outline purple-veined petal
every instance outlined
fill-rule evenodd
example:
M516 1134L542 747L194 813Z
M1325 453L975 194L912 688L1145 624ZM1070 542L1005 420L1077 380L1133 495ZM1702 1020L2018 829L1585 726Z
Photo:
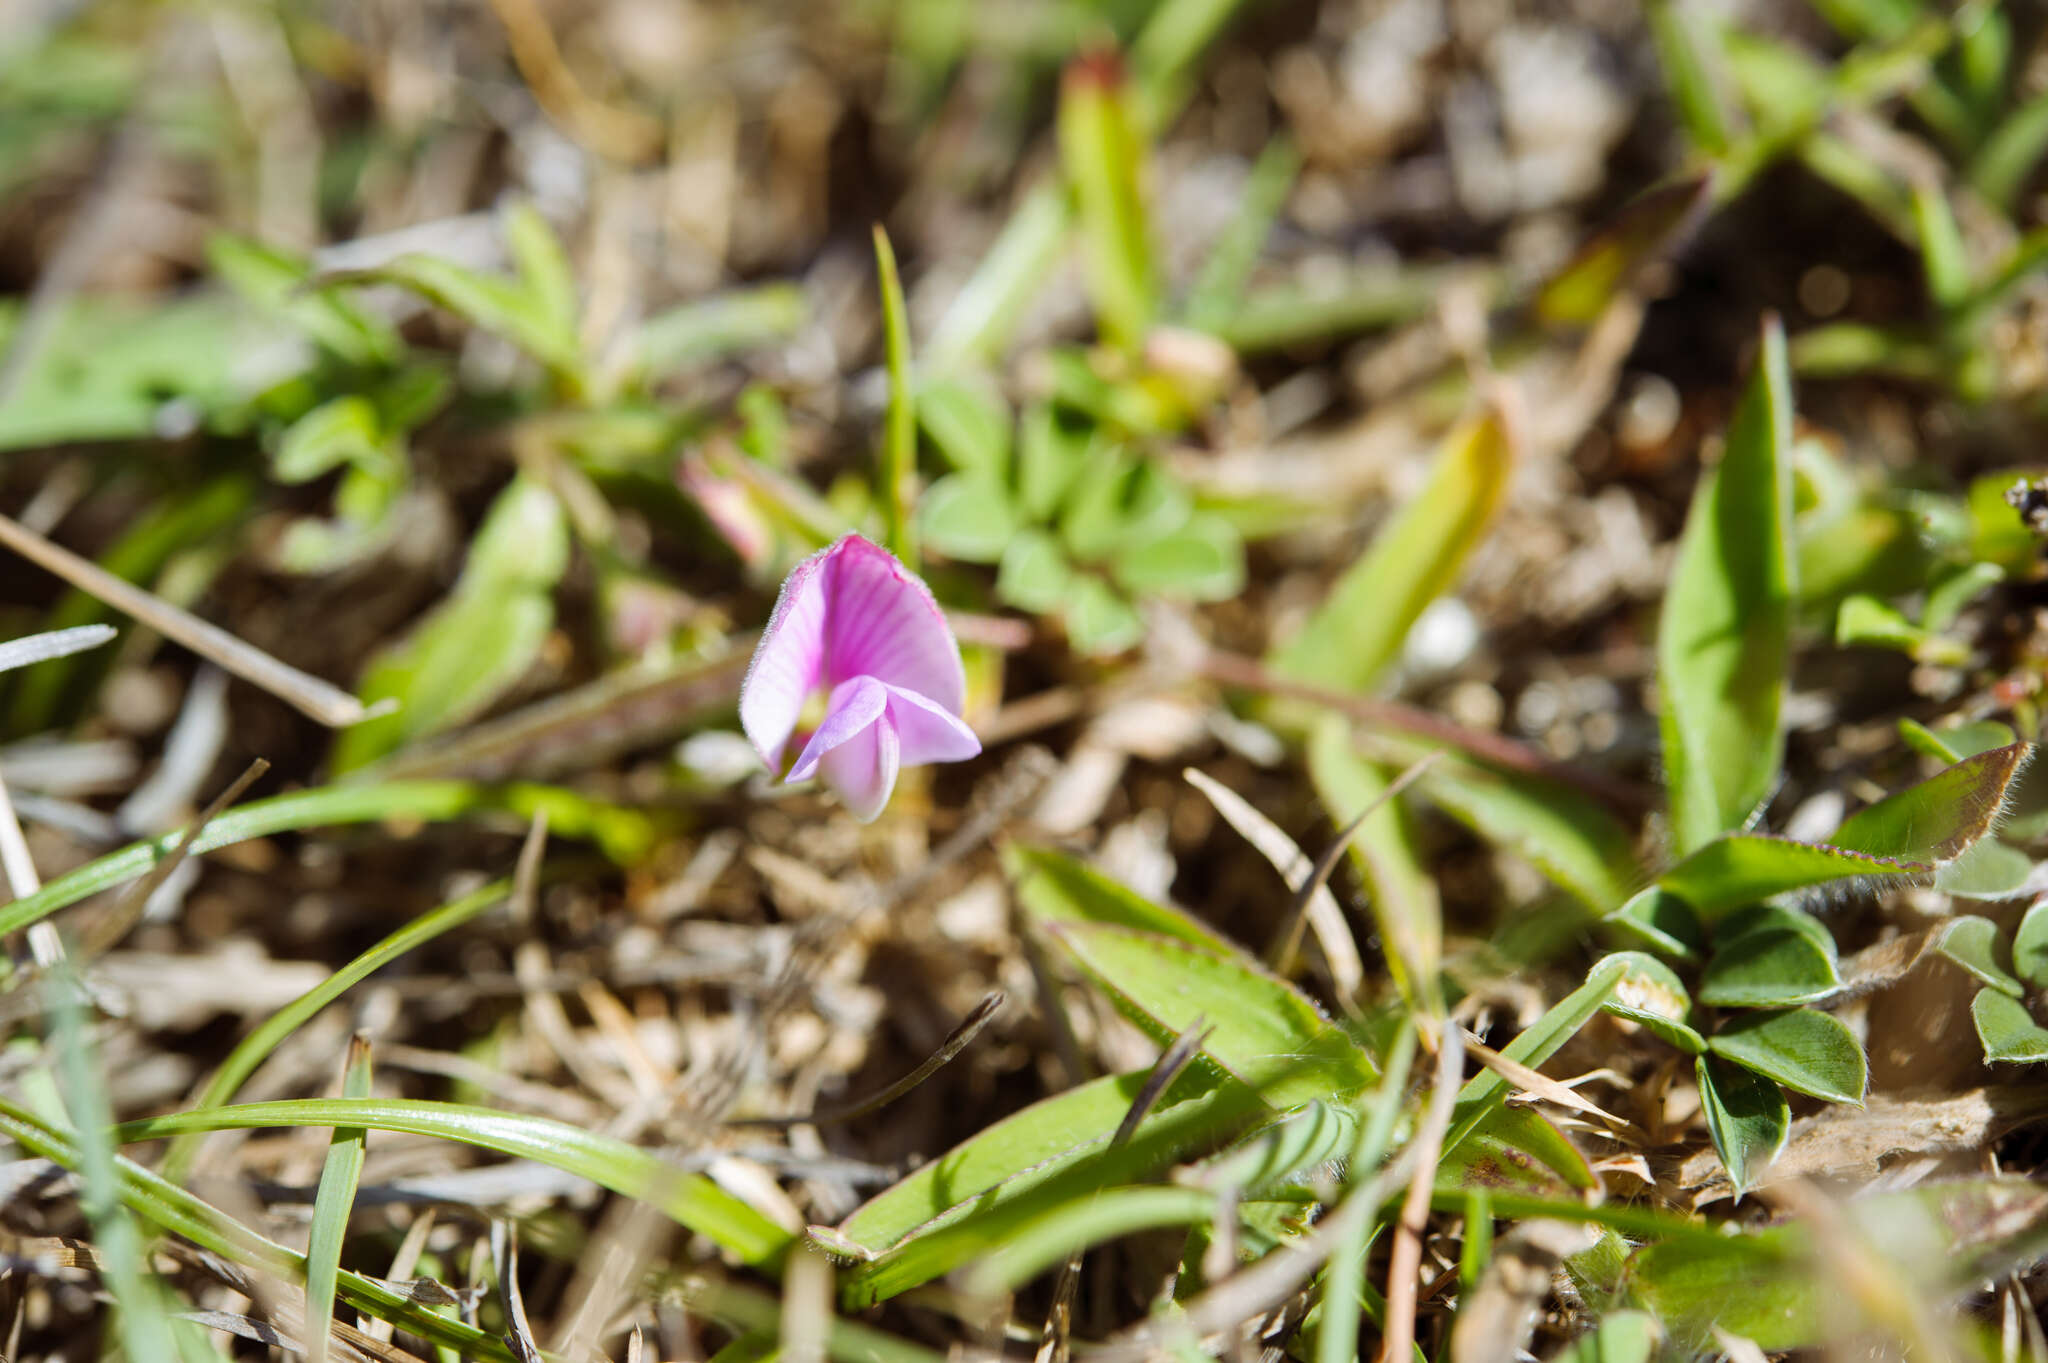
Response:
M825 582L825 677L833 684L864 675L930 699L956 715L964 704L965 678L956 641L927 585L886 550L856 534L843 537L829 551Z
M789 774L788 781L808 780L828 753L852 741L863 731L875 725L886 713L890 692L885 685L870 677L857 677L836 686L829 700L826 716L807 744Z
M820 771L826 784L835 791L850 814L861 822L872 822L886 806L899 774L900 754L898 731L886 709L878 719L823 755Z
M932 700L913 691L890 686L888 715L898 734L901 766L963 760L977 755L983 747L972 729L959 717L941 708Z
M742 682L739 710L743 729L766 765L776 770L808 698L825 672L827 605L825 573L829 549L812 555L797 566L786 580Z

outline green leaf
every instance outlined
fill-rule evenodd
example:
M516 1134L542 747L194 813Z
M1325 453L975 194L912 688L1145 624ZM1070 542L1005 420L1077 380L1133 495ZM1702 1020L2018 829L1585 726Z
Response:
M1290 139L1283 136L1270 140L1251 169L1240 196L1236 214L1212 247L1188 295L1184 315L1187 326L1212 332L1227 324L1243 298L1245 286L1299 171L1301 158Z
M1132 648L1143 640L1145 631L1143 621L1131 604L1100 578L1085 574L1076 576L1061 616L1072 648L1085 655L1108 655Z
M1522 1194L1559 1197L1584 1196L1601 1185L1580 1150L1550 1121L1532 1107L1506 1106L1493 1109L1440 1160L1435 1185L1439 1189L1480 1189L1492 1194L1508 1190Z
M1745 1067L1795 1091L1831 1102L1861 1105L1867 1082L1867 1067L1862 1048L1846 1025L1831 1015L1808 1007L1743 1015L1732 1020L1708 1040L1708 1049L1715 1055Z
M1771 1007L1811 1001L1839 988L1837 950L1828 931L1808 914L1774 906L1759 906L1729 919L1715 934L1714 953L1704 972L1698 993L1700 1000L1715 1006Z
M2038 989L2048 988L2048 900L2037 900L2025 912L2015 932L2012 945L2013 969L2024 981Z
M991 1190L1002 1189L1002 1198L1017 1198L1084 1155L1104 1149L1149 1079L1149 1069L1098 1079L1040 1101L986 1127L939 1158L925 1164L863 1205L836 1228L843 1238L877 1254L892 1248L912 1233L972 1204L994 1206ZM1187 1074L1177 1081L1161 1104L1162 1111L1203 1092L1207 1082L1198 1074Z
M917 413L920 424L944 458L958 472L981 473L998 481L1008 476L1012 417L1008 404L988 383L963 376L928 379L917 394Z
M1002 850L1002 864L1021 906L1039 922L1117 926L1169 937L1222 953L1232 949L1227 940L1178 910L1147 899L1099 871L1056 849L1013 843Z
M1938 308L1945 310L1957 307L1972 291L1971 271L1961 233L1940 184L1924 181L1914 185L1911 191L1912 205L1929 296Z
M881 298L889 395L876 481L877 497L882 509L885 545L915 573L919 567L913 520L916 470L916 425L915 390L907 309L892 246L883 228L877 223L872 231Z
M1445 439L1428 485L1375 538L1368 552L1348 569L1298 634L1268 656L1269 666L1290 680L1352 692L1368 690L1396 658L1410 627L1428 604L1454 583L1467 558L1484 536L1510 477L1515 452L1502 418L1497 413L1463 425Z
M1853 594L1843 599L1837 610L1833 641L1840 647L1880 647L1911 654L1928 643L1929 634L1893 606L1867 594Z
M1629 960L1610 956L1594 964L1584 984L1553 1006L1502 1049L1503 1056L1532 1068L1539 1067L1601 1010L1631 968ZM1472 1133L1487 1125L1512 1091L1508 1081L1492 1069L1483 1069L1462 1087L1444 1143L1446 1158Z
M1883 857L1930 863L1951 861L1994 828L2012 783L2032 754L2031 744L2016 743L1972 756L1922 782L1895 793L1855 813L1838 828L1832 840L1837 847Z
M1707 937L1699 916L1681 897L1653 884L1601 920L1619 933L1671 956L1689 960L1697 957Z
M1354 1093L1370 1084L1377 1075L1371 1060L1301 993L1240 954L1161 935L1105 925L1056 922L1042 928L1130 1018L1162 1044L1168 1044L1200 1019L1211 1029L1202 1054L1278 1108Z
M965 363L994 360L1003 349L1016 322L1042 290L1047 277L1056 271L1069 237L1070 211L1063 185L1044 180L1022 200L941 319L926 348L934 371L945 372Z
M1347 855L1368 893L1373 918L1385 942L1396 983L1412 1009L1431 1014L1438 1011L1442 944L1441 906L1436 884L1415 850L1410 817L1401 803L1389 800L1364 819L1348 845ZM1324 712L1311 732L1307 752L1311 782L1334 827L1344 828L1382 798L1389 783L1385 773L1357 753L1348 719Z
M1701 1055L1696 1062L1696 1076L1710 1135L1738 1196L1750 1188L1782 1150L1789 1134L1790 1110L1779 1085L1747 1069L1711 1055Z
M1663 749L1673 826L1680 851L1692 852L1730 828L1741 827L1769 795L1778 778L1784 740L1782 723L1792 598L1791 393L1782 330L1774 318L1766 319L1755 373L1732 420L1721 465L1704 479L1692 503L1663 607L1657 642Z
M1954 764L1996 748L2009 747L2016 741L2011 726L1994 721L1947 724L1933 730L1905 716L1898 725L1902 739L1917 752L1948 764Z
M1636 1022L1663 1040L1692 1055L1705 1052L1708 1043L1688 1023L1692 1002L1682 982L1671 968L1647 953L1629 951L1610 954L1604 961L1621 964L1622 972L1609 999L1601 1006L1609 1014Z
M1975 189L1998 208L2010 212L2020 192L2048 149L2048 94L2037 94L2009 115L1978 150L1968 169L1968 179Z
M1042 522L1051 520L1084 470L1104 453L1103 443L1093 429L1064 421L1051 404L1038 404L1025 411L1021 424L1018 453L1018 490L1021 503L1030 520Z
M328 400L295 420L284 432L272 461L273 476L287 484L303 483L320 477L345 463L385 468L393 462L384 447L379 413L369 398L353 393Z
M119 1144L149 1141L191 1132L313 1126L350 1127L392 1131L455 1141L561 1169L658 1209L681 1225L710 1238L749 1264L777 1263L792 1241L791 1234L702 1175L686 1172L625 1141L545 1118L450 1103L400 1099L312 1099L256 1103L168 1114L120 1125L112 1133Z
M2021 1001L1995 989L1986 988L1977 994L1972 1003L1971 1014L1986 1060L1994 1062L2035 1063L2048 1060L2048 1031L2036 1023L2029 1011Z
M1944 577L1929 587L1922 613L1922 627L1932 631L1943 631L1953 625L1963 610L1982 593L2006 578L2004 570L1997 564L1977 561Z
M1187 525L1193 501L1186 490L1153 460L1113 454L1090 462L1072 486L1060 522L1061 536L1076 560L1087 563L1103 560L1125 549L1148 543Z
M2023 994L2025 988L2007 969L2005 943L1997 925L1987 918L1964 914L1953 919L1944 927L1935 943L1935 950L1985 984L2016 998Z
M1827 844L1806 843L1766 834L1734 833L1714 838L1659 877L1657 886L1685 901L1710 926L1733 910L1782 893L1840 881L1866 878L1879 883L1891 878L1925 876L1930 865Z
M308 1363L325 1363L341 1256L365 1155L366 1130L359 1127L335 1127L315 1197L307 1250L305 1343ZM343 1079L342 1098L363 1099L370 1095L372 1075L368 1040L359 1033L351 1042Z
M1729 124L1715 75L1719 61L1718 46L1712 34L1703 30L1707 17L1691 7L1668 0L1652 0L1645 13L1668 91L1689 139L1696 148L1712 157L1725 151L1730 143Z
M1157 285L1142 185L1144 150L1132 116L1131 94L1120 59L1112 52L1080 57L1068 65L1062 84L1056 124L1062 170L1074 198L1089 289L1104 340L1127 353L1137 353L1157 314Z
M368 704L395 699L399 708L341 732L332 758L337 772L358 767L406 743L475 717L522 679L538 657L555 619L552 591L568 563L569 541L565 518L553 494L532 478L521 474L499 495L471 544L469 558L454 591L403 638L379 651L366 668L359 692Z
M952 473L935 482L919 500L917 511L922 540L932 549L947 557L966 562L993 563L1003 558L1018 532L1017 516L1004 485L987 473Z
M563 326L558 298L537 294L528 281L483 274L439 256L409 253L370 269L337 272L314 279L317 286L388 284L403 288L458 316L473 327L504 339L541 363L572 391L580 392L584 383L582 346L573 323Z
M651 317L638 328L632 343L638 369L644 374L657 378L786 341L798 334L809 321L809 305L801 285L780 281L735 289L692 300Z
M1575 1339L1552 1358L1551 1363L1650 1363L1664 1335L1654 1316L1644 1311L1625 1310L1606 1314L1595 1329Z
M1650 190L1625 206L1613 221L1585 241L1566 265L1543 285L1533 304L1537 318L1552 327L1586 327L1594 324L1620 292L1634 284L1645 267L1668 253L1691 229L1711 202L1712 179L1703 176ZM1651 10L1654 25L1659 14L1668 15L1673 26L1684 27L1684 21L1666 4Z
M1717 1243L1673 1242L1646 1245L1630 1258L1627 1277L1632 1296L1652 1310L1683 1349L1701 1354L1715 1350L1716 1328L1752 1341L1765 1350L1775 1351L1816 1344L1823 1336L1823 1312L1811 1267L1810 1245L1791 1227L1776 1227L1727 1237ZM1767 1083L1731 1066L1728 1072L1767 1088Z
M1000 561L995 588L998 598L1019 608L1041 614L1057 612L1072 600L1075 589L1075 572L1056 539L1046 532L1029 526L1018 530L1004 549Z
M2015 897L2028 884L2035 866L2025 853L1995 837L1986 837L1975 843L1954 860L1943 864L1937 871L1933 882L1935 889L1956 897L1988 901L1999 901Z
M1225 600L1236 596L1245 586L1244 543L1229 523L1216 516L1196 514L1179 529L1158 538L1120 551L1111 564L1112 575L1127 592L1142 596L1157 595L1203 601Z
M1596 912L1604 913L1621 905L1641 875L1628 830L1603 806L1579 792L1535 776L1459 761L1438 761L1419 781L1421 792L1446 813L1492 843L1529 861L1559 886Z
M578 306L574 276L559 239L542 215L530 203L516 204L506 215L504 230L506 242L522 284L532 299L536 313L553 333L566 338L575 336L578 323Z
M286 320L345 363L366 368L392 364L404 353L403 341L390 323L353 303L343 292L332 288L305 287L312 271L305 261L249 239L218 232L207 240L208 267L239 295L266 312Z

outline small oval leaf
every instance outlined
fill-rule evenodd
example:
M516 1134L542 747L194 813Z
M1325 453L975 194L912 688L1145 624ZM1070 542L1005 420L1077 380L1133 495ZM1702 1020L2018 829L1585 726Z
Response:
M2036 1064L2048 1060L2048 1030L2038 1025L2022 1002L1994 989L1979 991L1972 1004L1971 1013L1987 1061Z
M1752 1187L1783 1148L1790 1129L1789 1107L1779 1085L1743 1067L1705 1054L1696 1061L1696 1075L1710 1134L1738 1196Z
M1831 1102L1861 1104L1867 1081L1867 1066L1863 1051L1847 1027L1833 1016L1808 1007L1777 1012L1748 1014L1737 1018L1707 1041L1709 1049L1716 1055L1743 1066L1796 1091Z

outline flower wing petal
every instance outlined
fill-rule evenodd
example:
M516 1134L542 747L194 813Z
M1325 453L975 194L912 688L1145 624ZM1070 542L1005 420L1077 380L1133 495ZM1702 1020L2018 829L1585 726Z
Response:
M885 807L896 783L900 766L900 749L897 729L886 711L874 722L823 755L821 763L824 782L837 793L850 814L863 823L873 821Z
M791 781L805 780L815 773L826 755L853 740L885 717L890 692L886 686L870 677L858 677L836 686L830 698L825 718L813 734L787 778Z
M968 759L978 754L983 746L974 731L960 718L925 696L903 688L891 686L889 690L889 718L898 733L901 765L908 766Z
M965 680L958 647L942 613L926 584L883 547L850 533L830 548L826 587L826 678L834 684L863 675L927 697L956 715L964 704Z
M743 730L771 771L780 767L782 755L811 691L817 686L825 668L827 619L826 564L830 549L808 557L793 570L785 583L743 680L739 707Z

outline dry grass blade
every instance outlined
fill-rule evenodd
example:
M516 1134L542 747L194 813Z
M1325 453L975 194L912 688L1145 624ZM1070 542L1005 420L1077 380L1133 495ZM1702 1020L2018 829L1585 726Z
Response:
M999 989L987 995L927 1059L912 1071L870 1096L845 1106L798 1116L738 1118L728 1124L735 1126L772 1127L838 1124L854 1120L872 1113L906 1095L959 1055L994 1018L1006 1000L1006 995Z
M1364 963L1338 902L1326 885L1328 870L1318 881L1315 862L1281 829L1233 790L1196 769L1187 767L1182 775L1208 798L1222 816L1275 867L1294 892L1325 959L1338 995L1346 1001L1356 998L1364 983Z
M517 1244L511 1224L502 1219L494 1219L491 1226L490 1252L502 1299L506 1323L506 1341L519 1363L544 1363L528 1321L518 1281Z
M340 728L358 723L372 714L354 695L290 666L212 624L136 586L24 527L13 519L0 514L0 543L73 585L281 699L323 725Z
M117 632L111 625L94 624L30 635L0 643L0 673L69 655L99 646L114 639Z
M1465 1039L1465 1048L1487 1067L1516 1087L1540 1099L1574 1111L1594 1116L1616 1128L1627 1126L1626 1120L1606 1111L1581 1095L1574 1089L1508 1057L1467 1035Z
M1408 1190L1397 1221L1388 1271L1385 1324L1379 1358L1381 1363L1405 1363L1413 1350L1417 1291L1422 1244L1438 1162L1463 1072L1463 1028L1448 1019L1442 1024L1436 1080L1427 1114L1409 1147L1414 1157Z
M1340 830L1311 868L1307 877L1296 890L1292 901L1269 950L1268 959L1283 976L1291 971L1311 905L1318 892L1326 893L1327 882L1347 846L1369 818L1419 778L1438 757L1433 753L1425 756L1404 770L1373 800Z

